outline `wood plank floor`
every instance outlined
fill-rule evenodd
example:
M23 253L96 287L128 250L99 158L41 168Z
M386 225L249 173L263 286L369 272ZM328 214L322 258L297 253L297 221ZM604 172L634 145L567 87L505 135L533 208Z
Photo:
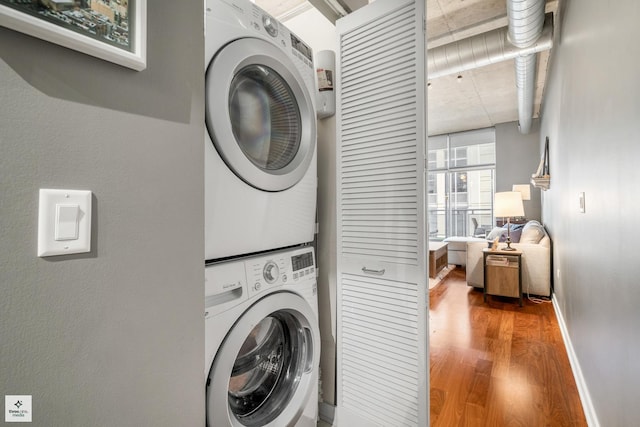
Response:
M586 421L553 307L550 302L535 304L525 298L523 307L519 307L516 299L489 296L484 304L482 292L466 285L464 269L456 268L438 285L430 291L430 426L587 426Z

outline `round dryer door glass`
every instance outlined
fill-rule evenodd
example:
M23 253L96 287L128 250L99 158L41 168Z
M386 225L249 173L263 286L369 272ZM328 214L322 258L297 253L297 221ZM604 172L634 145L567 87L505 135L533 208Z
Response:
M207 132L206 136L229 169L240 179L254 188L271 192L283 191L292 187L306 176L315 158L316 146L316 116L311 90L291 56L278 46L260 39L246 38L230 42L214 55L208 65L206 73L206 95L205 116ZM315 79L315 74L311 67L307 79Z
M241 69L235 76L230 84L229 105L229 113L234 136L242 151L253 164L266 171L276 171L284 168L294 160L300 146L302 127L300 114L296 100L290 87L276 71L264 65L250 65Z
M295 391L306 368L308 356L304 330L294 316L283 311L275 313L259 322L246 338L235 360L229 381L228 400L230 410L243 426L262 426L274 420L287 405Z

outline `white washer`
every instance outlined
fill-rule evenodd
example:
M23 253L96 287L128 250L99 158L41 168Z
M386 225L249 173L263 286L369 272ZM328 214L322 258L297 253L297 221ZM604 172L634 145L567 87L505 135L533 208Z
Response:
M205 169L205 261L215 260L311 242L314 238L317 182L315 90L316 82L311 49L284 26L248 0L206 0L205 23L206 102Z
M298 248L210 264L205 270L205 310L206 356L205 375L207 379L206 402L208 427L264 426L275 427L293 426L316 427L318 412L318 380L320 349L320 337L318 319L316 271L313 247L303 246Z

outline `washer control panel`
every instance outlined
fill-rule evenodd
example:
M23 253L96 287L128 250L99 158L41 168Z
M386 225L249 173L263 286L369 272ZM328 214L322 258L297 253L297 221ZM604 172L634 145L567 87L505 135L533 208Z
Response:
M239 259L205 266L205 318L209 318L234 307L253 297L260 297L264 292L286 290L298 292L302 296L311 300L317 295L317 271L313 246L304 246L293 249L286 249L256 256L251 258ZM314 307L317 315L317 302Z
M253 296L268 289L278 286L290 285L294 286L298 283L304 280L316 280L316 270L315 266L314 253L312 248L306 247L294 251L278 252L255 258L245 261L245 268L247 280L249 296Z
M265 265L263 269L263 276L267 283L272 284L276 282L279 278L279 274L280 274L278 266L276 262L272 261L268 261Z

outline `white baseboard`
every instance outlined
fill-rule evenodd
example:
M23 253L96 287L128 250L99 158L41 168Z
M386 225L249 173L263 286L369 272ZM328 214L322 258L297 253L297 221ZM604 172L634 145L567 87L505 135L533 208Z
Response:
M333 425L335 414L335 406L324 402L320 402L319 407L319 418L323 421L329 424Z
M593 406L589 392L578 360L573 347L566 325L564 317L559 307L555 294L553 294L552 299L553 305L560 329L578 390L587 422L589 427L600 427L595 410Z

